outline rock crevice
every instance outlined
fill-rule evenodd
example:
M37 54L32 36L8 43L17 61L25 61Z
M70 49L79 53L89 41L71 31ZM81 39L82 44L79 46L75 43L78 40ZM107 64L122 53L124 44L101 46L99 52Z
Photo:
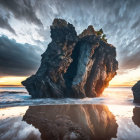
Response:
M42 55L41 65L35 75L33 75L21 83L25 86L29 93L33 98L54 97L52 98L70 97L74 98L93 97L100 96L102 93L105 87L107 87L110 80L116 75L116 71L118 68L118 63L116 59L116 51L115 47L108 43L103 41L96 33L93 27L94 26L90 26L85 30L78 36L73 25L61 19L54 19L53 23L50 28L51 30L51 36L52 40L47 49Z

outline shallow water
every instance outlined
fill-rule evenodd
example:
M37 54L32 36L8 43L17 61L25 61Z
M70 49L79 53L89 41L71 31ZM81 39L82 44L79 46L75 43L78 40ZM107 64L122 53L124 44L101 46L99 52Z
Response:
M72 99L68 98L64 99L32 99L27 93L25 89L20 87L8 88L0 88L0 140L62 140L74 140L78 139L89 140L135 140L140 140L140 107L133 103L133 98L131 88L107 88L104 92L103 96L98 98Z
M46 98L48 99L31 99L31 96L26 92L25 88L21 87L14 87L8 88L10 87L3 87L5 88L0 87L0 105L1 107L16 106L34 105L43 105L47 104L48 105L52 104L56 105L57 104L119 104L124 105L129 104L133 104L133 98L131 88L107 88L104 92L103 96L101 97L93 98L75 99L70 98L56 99Z

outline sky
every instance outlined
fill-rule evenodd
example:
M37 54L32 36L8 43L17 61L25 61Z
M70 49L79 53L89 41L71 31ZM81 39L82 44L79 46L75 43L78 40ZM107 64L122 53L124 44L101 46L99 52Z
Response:
M41 55L47 48L47 46L51 40L50 35L50 26L55 18L62 18L74 25L77 32L79 35L89 25L93 25L94 29L98 30L102 28L107 37L108 43L112 44L116 47L117 55L117 59L119 63L119 71L118 69L117 74L110 83L110 85L115 86L132 86L136 81L140 79L140 0L0 0L0 85L20 85L21 81L25 79L32 74L36 72L40 64Z

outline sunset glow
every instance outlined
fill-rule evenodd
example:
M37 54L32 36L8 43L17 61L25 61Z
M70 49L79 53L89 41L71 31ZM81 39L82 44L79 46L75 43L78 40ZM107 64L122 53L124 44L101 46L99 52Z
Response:
M4 77L0 78L0 86L6 86L10 85L15 86L21 86L21 81L25 80L27 77L13 77L9 76L11 77Z
M121 74L120 75L118 71L118 74L111 80L109 85L112 86L122 86L120 87L125 86L123 87L129 86L133 86L140 78L140 72L139 74L140 70L140 67L136 68L138 69L134 69L127 71L123 71L125 72Z
M122 73L124 74L119 74L119 71L118 74L110 81L109 86L112 87L130 87L134 85L139 78L140 80L140 72L139 74L140 68L136 68L138 69L130 70L127 72ZM1 77L0 80L0 86L12 85L17 86L21 86L21 82L27 78L27 76L20 77L14 76L4 76L6 77Z
M113 78L111 82L110 80L109 87L130 87L132 86L136 83L137 79L136 77L136 80L134 80L135 78L134 73L132 78L131 79L131 75L133 73L130 73L130 74L118 75ZM27 78L28 77L20 77L12 76L14 77L10 76L5 76L7 77L1 77L0 80L0 86L22 86L21 82ZM135 72L135 71L133 72L137 74L135 75L139 74Z

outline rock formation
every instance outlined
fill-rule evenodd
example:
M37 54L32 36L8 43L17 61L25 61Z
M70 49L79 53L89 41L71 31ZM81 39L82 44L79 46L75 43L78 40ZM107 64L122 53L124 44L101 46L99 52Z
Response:
M42 140L111 140L111 138L116 137L117 131L118 126L116 122L115 117L109 110L107 106L103 105L46 105L44 106L30 106L23 118L23 120L27 122L29 124L31 124L40 131Z
M139 103L140 103L140 81L138 81L132 88L134 98L134 102Z
M137 125L140 129L140 107L135 107L133 110L133 115L132 119L135 125Z
M102 40L97 34L93 27L91 25L78 36L72 24L68 23L64 20L60 19L54 19L53 23L50 28L51 30L51 36L52 40L47 49L42 55L41 65L35 75L33 75L21 83L26 87L26 88L31 96L34 98L50 97L55 98L70 97L74 98L93 97L100 96L103 91L105 87L107 87L110 80L116 75L116 71L118 68L118 63L116 60L116 51L115 47Z

